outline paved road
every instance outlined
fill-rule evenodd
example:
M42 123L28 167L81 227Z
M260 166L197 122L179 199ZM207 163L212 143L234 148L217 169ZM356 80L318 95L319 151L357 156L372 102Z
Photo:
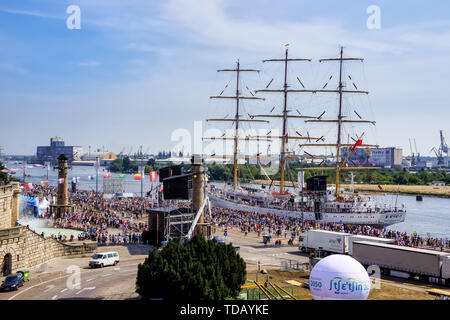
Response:
M240 246L239 253L241 256L247 263L247 269L251 270L257 269L258 260L262 268L271 269L279 269L282 262L303 263L309 262L309 257L305 254L300 253L296 245L292 246L286 245L288 239L281 238L284 244L281 246L274 246L275 239L266 245L262 242L262 237L258 237L254 234L250 234L246 236L242 232L231 230L233 231L228 231L228 236L224 238L223 234L218 235L227 243L231 243L236 246Z
M70 281L74 279L74 273L70 273L57 274L48 280L37 280L28 282L21 288L17 291L9 292L4 292L0 294L0 299L17 300L47 300L70 299L124 299L138 297L134 292L134 288L137 272L137 265L143 260L137 260L120 263L116 266L110 266L102 268L90 269L84 264L80 269L79 286L76 281Z

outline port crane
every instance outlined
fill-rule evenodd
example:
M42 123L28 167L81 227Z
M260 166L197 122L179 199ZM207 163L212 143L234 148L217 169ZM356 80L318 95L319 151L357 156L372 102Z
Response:
M409 139L410 148L411 154L411 166L413 166L414 167L416 163L415 158L414 152L412 148L412 146L411 139Z
M119 152L117 156L119 157L117 158L121 158L125 155L124 154L126 147L123 147L123 148L120 153Z
M437 162L438 165L443 165L443 158L441 154L437 151L435 147L434 147L429 151L431 152L432 150L435 154L438 160L438 164Z
M414 137L414 143L417 156L417 162L420 162L420 152L419 154L417 147L416 140Z
M445 139L443 135L443 131L441 129L440 132L440 140L441 142L439 148L437 149L434 147L430 150L435 152L438 162L438 166L442 166L445 165L445 158L447 158L447 165L448 163L448 147L445 141ZM445 154L446 156L443 155Z

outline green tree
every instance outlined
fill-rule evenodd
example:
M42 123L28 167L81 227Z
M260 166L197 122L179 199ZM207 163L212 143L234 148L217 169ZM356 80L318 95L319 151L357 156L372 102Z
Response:
M185 299L204 300L218 300L235 297L239 294L241 285L245 283L246 277L246 264L231 244L226 245L213 240L207 240L195 235L191 240L181 244L179 240L170 240L166 247L160 252L152 249L143 264L139 264L136 286L136 290L144 299L159 298L177 301Z
M0 172L0 185L7 184L9 181L9 177L8 173ZM1 162L0 163L0 170L6 169L5 168Z
M213 163L208 166L208 175L210 176L211 180L220 181L226 181L232 179L233 177L231 166L222 165L222 164Z
M109 170L112 172L123 172L123 159L119 158L111 162L111 164L109 166Z
M146 165L153 167L154 167L156 162L154 158L150 158L147 163Z

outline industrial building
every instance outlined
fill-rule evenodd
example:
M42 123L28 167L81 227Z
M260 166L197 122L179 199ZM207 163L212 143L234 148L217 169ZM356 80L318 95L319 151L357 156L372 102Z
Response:
M348 166L352 167L356 166L361 167L376 167L391 168L399 166L402 166L403 153L401 149L393 147L389 147L385 148L356 148L354 152L350 156L348 162ZM349 148L341 148L341 154L342 156L341 161L345 160L349 152Z
M111 162L112 162L118 158L114 153L110 152L91 152L87 153L84 153L81 157L81 162L95 162L98 158L100 166L107 166L111 164Z
M83 149L79 146L66 146L64 140L60 137L52 137L50 140L50 146L38 146L36 154L37 161L41 163L49 162L52 164L57 164L58 162L57 158L63 153L67 158L70 164L73 160L77 160L79 159Z

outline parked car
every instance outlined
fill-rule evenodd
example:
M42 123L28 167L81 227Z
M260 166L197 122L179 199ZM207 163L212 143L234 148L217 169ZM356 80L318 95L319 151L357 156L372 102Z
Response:
M18 274L8 276L6 277L1 286L2 291L17 290L18 290L18 288L24 285L24 281L23 274L21 273L16 273Z
M115 265L120 262L119 261L119 256L117 252L107 252L103 253L96 253L89 262L89 265L91 268L96 267L102 267L110 265Z

